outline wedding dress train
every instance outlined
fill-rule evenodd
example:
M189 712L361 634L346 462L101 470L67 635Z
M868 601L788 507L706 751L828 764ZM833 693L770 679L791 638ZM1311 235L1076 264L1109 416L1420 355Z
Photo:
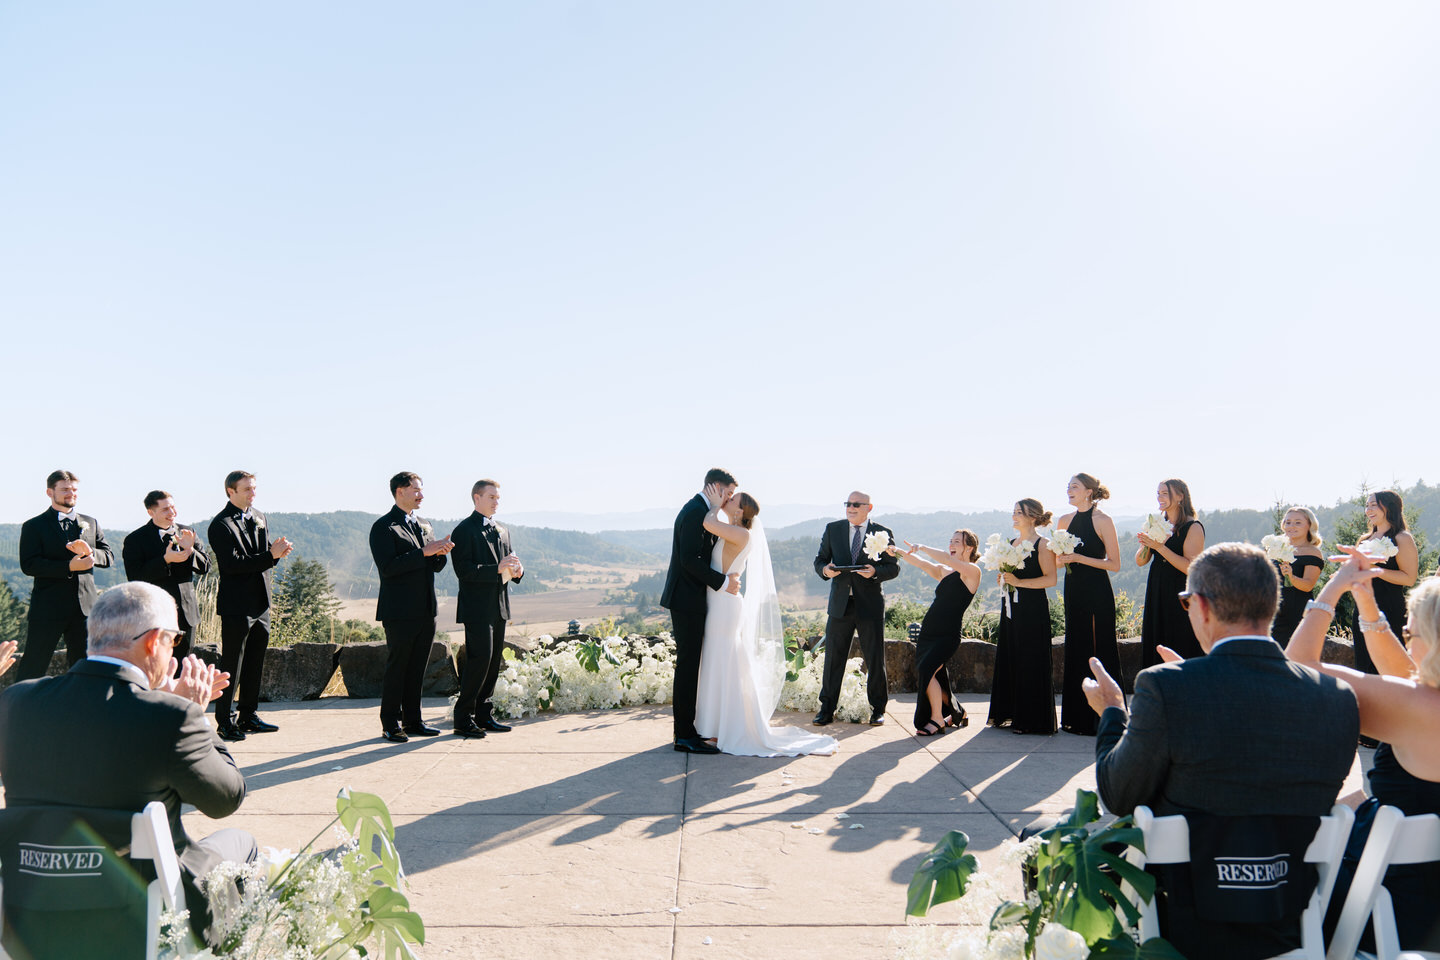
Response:
M719 749L726 754L763 757L833 754L839 743L832 737L769 724L784 681L783 637L779 625L779 611L764 531L756 521L748 541L726 570L721 567L725 540L716 543L712 556L712 567L725 573L744 572L751 557L756 561L746 580L744 597L710 590L699 672L695 726L701 737L714 738Z

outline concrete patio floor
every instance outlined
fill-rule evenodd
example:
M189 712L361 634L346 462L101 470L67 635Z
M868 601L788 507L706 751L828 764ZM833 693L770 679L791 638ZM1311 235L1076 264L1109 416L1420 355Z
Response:
M964 830L984 870L996 868L1000 845L1033 818L1067 809L1077 788L1094 789L1093 739L1064 734L1037 738L984 727L988 697L964 698L972 726L934 738L916 738L910 723L914 695L893 698L885 726L832 725L842 744L838 756L766 759L682 754L671 749L669 707L647 707L526 718L509 733L475 741L452 736L445 700L427 701L425 713L445 734L396 746L379 740L378 701L335 699L265 706L261 714L282 729L232 746L250 787L242 810L221 822L190 811L185 817L191 836L202 836L223 825L249 829L263 845L298 849L333 817L335 794L344 786L381 795L393 815L413 904L427 923L426 957L731 959L891 956L891 933L904 926L905 889L920 859L950 829ZM783 713L775 722L802 725L809 716ZM1360 784L1358 760L1346 792Z

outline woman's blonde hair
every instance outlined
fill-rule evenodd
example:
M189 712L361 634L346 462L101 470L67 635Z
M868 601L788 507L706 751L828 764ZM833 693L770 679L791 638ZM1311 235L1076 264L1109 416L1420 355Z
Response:
M1308 525L1306 536L1307 543L1317 547L1321 545L1322 539L1319 533L1319 524L1317 515L1308 507L1297 505L1292 505L1285 510L1285 515L1294 512L1299 513L1306 517Z
M1418 680L1428 686L1440 688L1440 577L1433 576L1426 579L1410 591L1407 601L1407 626L1412 637L1418 635L1426 641L1427 650L1424 658L1416 663L1416 671Z

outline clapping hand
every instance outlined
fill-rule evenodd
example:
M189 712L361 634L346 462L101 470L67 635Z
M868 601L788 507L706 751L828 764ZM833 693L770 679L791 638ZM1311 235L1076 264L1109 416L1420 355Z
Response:
M505 557L500 563L499 568L502 574L508 573L511 579L519 579L523 574L523 566L517 555L512 552Z
M204 662L198 656L191 654L182 661L171 659L169 672L171 676L161 684L161 688L203 707L216 698L229 686L230 674Z
M293 543L286 538L282 536L271 545L270 551L274 559L282 559L290 554L294 548Z
M12 667L16 660L16 652L18 648L18 641L11 640L9 641L0 642L0 675L2 675Z
M422 550L423 555L427 557L439 555L443 556L450 552L455 548L455 544L448 534L445 538L431 541L425 544Z
M1176 651L1162 644L1157 644L1157 654L1163 663L1177 663L1184 662L1185 658Z
M1137 539L1143 547L1153 550L1163 545L1162 543L1153 539L1143 532L1137 533Z
M1082 683L1082 689L1091 708L1099 715L1109 707L1118 707L1124 710L1124 695L1119 685L1108 673L1099 659L1092 656L1089 663L1094 679L1085 679Z

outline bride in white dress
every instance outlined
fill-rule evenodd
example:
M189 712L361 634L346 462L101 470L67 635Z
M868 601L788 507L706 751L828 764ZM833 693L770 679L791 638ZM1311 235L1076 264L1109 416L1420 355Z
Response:
M712 554L712 567L723 573L745 573L743 595L710 590L699 670L695 724L700 737L715 739L718 749L727 754L766 757L835 753L839 743L832 737L792 728L769 726L769 720L779 701L786 671L783 632L769 551L762 524L756 519L760 505L746 493L737 493L723 504L713 507L705 517L704 528L719 537Z

